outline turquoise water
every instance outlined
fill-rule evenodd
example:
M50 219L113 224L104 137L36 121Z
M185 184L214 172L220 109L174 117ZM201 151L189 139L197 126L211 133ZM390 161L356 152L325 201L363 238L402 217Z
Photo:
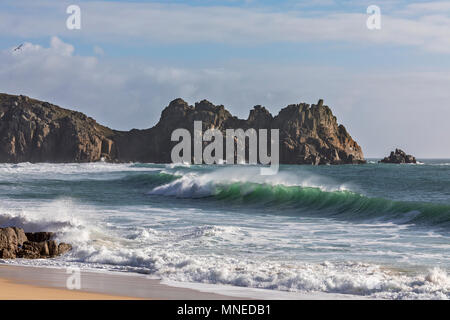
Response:
M273 176L260 176L258 166L185 166L142 164L0 164L0 225L18 225L29 231L46 230L57 232L59 239L74 244L74 250L66 256L50 260L22 261L18 263L60 266L76 265L85 268L138 272L166 280L231 285L243 288L262 288L277 291L351 294L374 298L405 299L421 298L450 299L450 160L423 160L417 165L378 164L374 160L365 165L319 166L281 166L279 173Z

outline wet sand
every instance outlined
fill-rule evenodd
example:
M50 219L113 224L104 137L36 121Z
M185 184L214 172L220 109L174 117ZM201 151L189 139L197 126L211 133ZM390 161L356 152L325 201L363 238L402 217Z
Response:
M225 299L238 299L236 298L212 293L202 292L190 289L173 287L161 284L159 280L149 279L145 275L113 273L102 273L90 271L81 271L80 276L81 290L67 290L67 280L71 275L64 269L7 265L0 265L0 299L39 300L46 300L51 299L62 300L71 299L82 300L99 299L103 300L118 299L163 299L188 300L197 299L206 300Z

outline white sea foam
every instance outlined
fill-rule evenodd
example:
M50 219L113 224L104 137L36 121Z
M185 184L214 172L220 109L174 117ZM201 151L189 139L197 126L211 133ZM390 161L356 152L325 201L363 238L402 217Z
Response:
M221 255L209 250L219 243L237 244L241 241L257 241L255 245L262 246L266 244L263 234L254 233L251 229L234 226L219 226L207 225L178 229L168 233L148 228L138 227L122 230L117 234L95 226L82 218L56 211L38 222L36 213L27 212L16 215L10 214L1 216L1 224L17 223L29 230L47 228L56 232L61 240L73 243L74 249L63 257L52 260L21 261L22 264L56 266L77 265L81 267L140 272L168 281L173 285L177 283L198 283L237 286L243 288L253 288L305 294L344 294L375 298L404 299L431 298L450 299L450 283L448 274L442 269L435 268L426 273L413 273L385 268L375 264L349 261L315 263L264 258L255 252L245 256ZM55 202L45 208L68 208L68 203ZM82 210L72 203L70 211L80 214ZM191 251L192 245L205 249L198 252ZM315 241L310 244L319 245L320 241Z
M40 179L53 179L58 177L68 179L70 174L76 176L73 178L78 178L82 175L86 175L87 178L93 178L88 174L114 173L136 171L157 171L162 169L157 167L153 168L149 167L142 167L131 164L116 164L101 162L95 162L91 163L77 163L61 164L43 163L35 164L29 163L7 164L0 164L0 178L3 180L8 180L13 177L19 177L25 179L31 179L35 178Z
M16 207L11 203L7 203L3 202L0 215L0 226L16 226L24 229L28 232L43 231L41 230L52 231L59 231L72 228L82 227L84 223L79 216L74 216L72 210L75 206L70 199L60 199L49 203L41 204L32 203L28 204L33 208L21 207Z
M229 211L223 208L196 208L189 200L181 199L189 205L183 207L176 202L158 207L156 203L110 205L81 203L73 199L27 199L9 197L7 192L0 205L0 226L13 225L22 227L29 231L55 231L59 240L73 244L73 250L62 257L45 260L6 260L2 262L47 266L77 266L102 270L130 271L144 273L176 285L200 284L218 292L231 287L250 288L247 296L258 298L267 294L256 289L305 295L336 297L341 294L361 297L399 299L450 299L448 243L448 235L426 231L411 231L409 226L391 222L351 223L316 217L294 217ZM241 182L275 185L314 187L327 191L354 189L353 185L343 185L307 171L295 172L281 171L277 176L259 176L259 169L251 166L214 169L213 172L200 168L153 166L114 165L98 163L94 165L34 165L30 164L0 165L0 176L13 181L18 173L21 179L28 179L28 174L45 179L52 177L67 178L67 174L96 176L92 173L109 173L101 179L108 179L118 171L147 171L160 170L182 177L151 191L155 194L170 195L182 197L201 197L213 194L217 185ZM437 260L441 267L428 270ZM393 263L380 263L376 261L390 261Z
M188 163L169 163L171 164L166 164L166 167L171 169L179 167L184 167L189 168L191 165Z
M348 262L338 263L326 262L321 264L305 263L288 264L274 261L266 261L242 260L229 257L211 256L192 256L171 250L163 252L149 249L135 249L103 246L96 248L90 246L79 248L66 257L66 263L73 263L83 267L99 267L109 270L123 270L149 273L153 278L157 277L176 285L176 282L215 284L303 293L324 293L356 295L375 298L404 299L424 299L433 298L446 299L450 298L449 294L448 275L442 270L434 270L427 274L412 276L391 270L385 270L376 265ZM49 261L40 261L42 265ZM56 263L61 266L61 261Z

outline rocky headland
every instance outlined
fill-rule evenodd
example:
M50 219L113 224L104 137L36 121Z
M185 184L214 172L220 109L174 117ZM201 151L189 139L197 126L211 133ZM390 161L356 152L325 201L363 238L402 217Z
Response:
M8 227L4 228L0 228L0 259L13 259L17 258L36 259L49 258L61 255L71 250L72 248L71 244L62 243L58 243L53 239L54 235L52 232L39 232L25 233L22 228L12 227Z
M184 128L193 133L194 121L202 121L204 130L215 128L223 132L227 129L279 129L280 143L280 164L353 164L366 163L361 148L352 138L343 125L339 125L330 108L321 100L316 104L311 105L304 103L290 105L284 108L275 117L263 106L254 106L246 120L235 117L221 105L215 105L206 100L201 101L192 106L181 99L175 99L163 110L159 122L152 128L141 130L119 131L111 129L99 124L93 119L79 112L64 109L50 103L37 100L24 96L0 94L0 162L14 163L23 162L90 162L102 160L117 162L138 162L171 163L171 151L176 142L171 142L171 133L178 128Z
M391 150L390 156L386 157L379 161L381 163L392 163L396 164L411 163L416 163L416 159L415 157L411 155L407 155L405 152L400 149L396 149L395 152Z

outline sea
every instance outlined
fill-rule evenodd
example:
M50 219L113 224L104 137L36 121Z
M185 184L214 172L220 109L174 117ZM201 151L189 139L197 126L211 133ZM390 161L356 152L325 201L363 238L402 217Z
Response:
M381 164L373 159L362 165L334 165L330 166L282 165L276 175L260 176L260 167L249 165L185 165L136 163L114 164L104 162L59 164L41 163L0 164L0 226L18 226L28 231L54 231L59 241L71 243L74 249L67 254L53 259L24 260L0 260L1 263L62 268L73 267L101 272L118 272L143 275L173 286L198 288L222 293L228 290L251 297L258 292L269 298L304 297L310 296L373 299L450 299L450 159L421 159L418 164Z

